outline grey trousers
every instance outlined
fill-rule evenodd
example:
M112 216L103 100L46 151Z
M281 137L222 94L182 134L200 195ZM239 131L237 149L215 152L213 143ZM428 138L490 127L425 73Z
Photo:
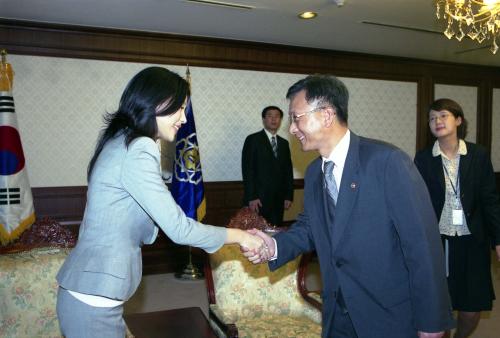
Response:
M94 307L80 301L74 297L66 290L60 287L58 291L57 302L57 312L61 333L67 338L124 338L126 329L125 323L123 319L123 305L112 307Z

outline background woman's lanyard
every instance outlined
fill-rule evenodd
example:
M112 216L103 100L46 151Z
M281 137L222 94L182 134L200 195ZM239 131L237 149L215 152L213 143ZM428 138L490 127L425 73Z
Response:
M449 181L452 188L455 196L455 205L452 211L452 224L458 226L464 225L463 224L463 212L460 200L459 193L459 187L460 183L459 178L459 167L457 170L456 181L455 186L453 183L451 179L447 169L445 165L443 163L443 168Z
M456 199L456 203L457 209L459 206L459 196L458 194L460 181L459 183L459 167L457 170L456 181L455 186L453 183L447 169L445 165L443 163L443 168L449 181Z

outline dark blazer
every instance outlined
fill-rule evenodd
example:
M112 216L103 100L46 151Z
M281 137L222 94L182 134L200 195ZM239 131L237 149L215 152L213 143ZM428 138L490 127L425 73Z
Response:
M275 235L278 257L269 263L271 269L275 269L301 253L315 249L318 253L323 286L323 337L332 337L332 325L338 292L341 291L358 338L417 337L417 331L432 332L442 331L454 327L444 268L444 259L435 215L423 180L409 157L396 147L381 142L360 137L351 132L351 139L343 173L333 223L329 223L326 209L321 157L312 162L308 168L305 176L304 211L289 231Z
M460 157L459 169L460 197L469 230L479 242L492 239L494 245L500 245L500 204L498 194L496 190L496 181L491 161L487 152L483 147L466 141L467 154ZM445 177L443 171L441 156L433 157L432 152L432 146L417 153L414 160L429 190L436 216L440 218L445 199Z
M250 200L260 199L262 204L261 215L273 224L279 225L282 223L284 210L284 200L288 200L293 201L293 171L291 159L291 155L288 141L277 135L278 154L277 158L274 156L270 142L264 130L250 135L245 140L242 153L242 171L244 187L244 205L248 205Z

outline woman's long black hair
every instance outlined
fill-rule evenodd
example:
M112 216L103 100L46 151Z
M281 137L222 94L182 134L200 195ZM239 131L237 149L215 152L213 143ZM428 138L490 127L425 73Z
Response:
M149 137L155 139L158 131L157 129L156 116L163 116L172 114L178 111L184 103L189 94L189 86L186 80L185 80L177 74L161 67L148 67L138 73L130 80L125 89L120 100L119 106L117 111L113 113L106 113L104 117L104 128L99 137L97 143L94 153L88 165L87 178L89 182L95 164L105 144L119 133L125 134L125 142L127 147L135 138L143 136ZM157 111L157 107L166 103L161 111Z

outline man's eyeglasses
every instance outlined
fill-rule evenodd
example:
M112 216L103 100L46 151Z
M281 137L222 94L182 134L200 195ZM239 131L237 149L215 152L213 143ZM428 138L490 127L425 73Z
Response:
M300 120L300 118L308 114L310 114L318 111L324 109L328 108L328 106L319 106L321 107L317 107L309 111L299 114L295 115L293 114L289 115L289 124L296 123Z
M429 119L429 123L435 123L439 120L438 119L441 121L446 121L449 115L452 115L449 113L439 113L441 114L431 116Z

